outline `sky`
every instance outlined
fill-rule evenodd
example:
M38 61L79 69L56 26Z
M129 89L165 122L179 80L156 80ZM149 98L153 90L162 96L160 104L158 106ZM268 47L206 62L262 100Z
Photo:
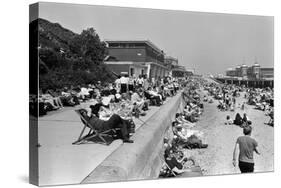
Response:
M224 74L227 68L235 67L244 63L250 66L256 61L263 67L273 67L274 63L274 18L267 16L255 16L232 14L224 14L182 11L130 8L72 4L46 3L40 3L39 8L39 17L61 25L66 28L71 30L76 33L81 33L83 29L93 27L96 31L102 40L110 39L113 40L149 40L168 55L178 58L180 64L186 67L186 69L194 69L197 74Z

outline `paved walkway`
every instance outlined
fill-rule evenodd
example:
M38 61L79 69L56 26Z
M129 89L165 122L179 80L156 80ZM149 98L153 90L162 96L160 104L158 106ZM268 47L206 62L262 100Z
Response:
M108 146L93 143L78 145L72 145L72 142L76 140L79 135L83 125L80 120L78 115L73 111L76 109L87 106L90 104L84 103L74 108L66 108L54 113L53 112L48 115L39 118L38 129L38 135L40 147L39 148L39 184L42 185L67 184L78 184L87 176L107 157L114 151L123 144L122 140L115 140ZM146 116L139 118L142 120L134 119L136 126L136 130L143 125L143 123L159 110L159 107L151 106Z

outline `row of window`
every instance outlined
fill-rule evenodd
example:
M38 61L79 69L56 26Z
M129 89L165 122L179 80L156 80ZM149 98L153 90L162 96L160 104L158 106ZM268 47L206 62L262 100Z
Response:
M158 58L162 60L163 59L164 61L164 57L161 53L161 55L159 55L159 52L158 52L151 47L143 43L111 43L110 42L109 47L114 48L139 48L141 47L146 48L147 52L148 55L152 57L160 56Z

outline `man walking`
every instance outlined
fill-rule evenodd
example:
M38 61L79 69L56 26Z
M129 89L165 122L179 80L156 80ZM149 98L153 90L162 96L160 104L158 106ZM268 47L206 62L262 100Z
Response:
M251 126L247 126L243 128L243 130L244 136L239 136L236 142L233 154L233 165L236 166L237 160L236 162L237 152L237 148L239 148L239 163L238 163L241 173L247 173L254 172L254 160L253 156L254 150L259 156L260 154L257 148L258 144L255 139L251 138L252 127Z

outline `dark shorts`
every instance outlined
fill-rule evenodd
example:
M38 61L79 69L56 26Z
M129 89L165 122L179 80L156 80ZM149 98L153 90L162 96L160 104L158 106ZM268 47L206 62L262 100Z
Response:
M250 163L239 161L239 166L241 173L249 173L254 172L254 163Z

